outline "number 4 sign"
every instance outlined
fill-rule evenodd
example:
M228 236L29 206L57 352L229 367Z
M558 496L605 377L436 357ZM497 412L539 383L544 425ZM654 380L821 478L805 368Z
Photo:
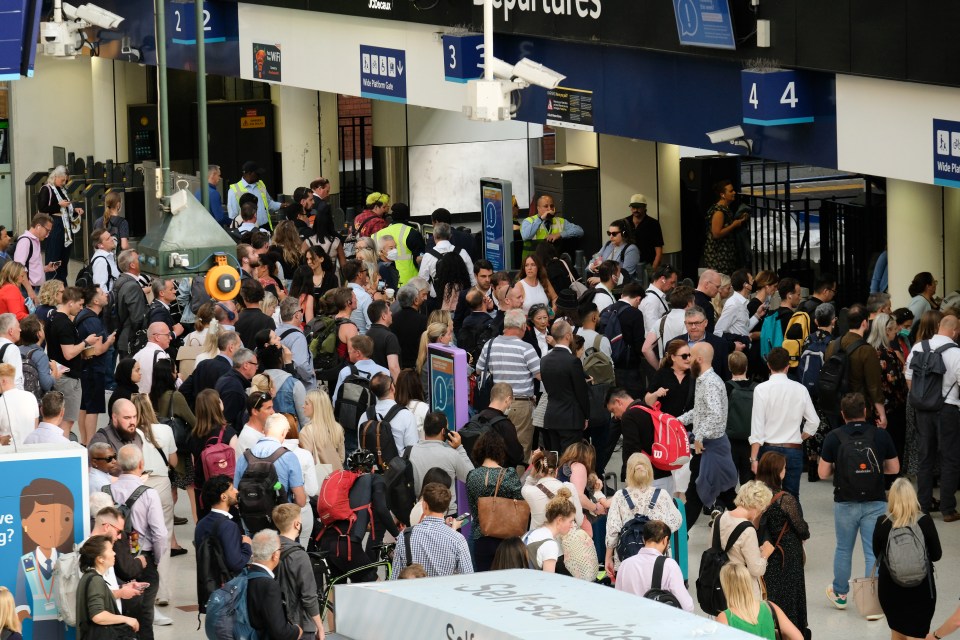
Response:
M801 73L789 70L772 70L766 71L742 70L743 123L764 126L772 126L814 122L812 97Z

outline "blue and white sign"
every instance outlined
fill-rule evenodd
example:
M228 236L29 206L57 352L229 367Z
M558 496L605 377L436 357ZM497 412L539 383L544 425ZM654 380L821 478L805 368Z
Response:
M196 45L196 28L195 3L191 2L187 3L171 2L166 5L166 21L168 33L172 35L173 44ZM236 8L222 3L205 0L203 4L204 38L206 43L212 43L225 42L231 30L229 27L231 14L233 14L233 22L236 22Z
M494 271L510 270L509 258L511 254L509 246L512 239L512 227L508 221L512 221L512 206L506 203L512 203L511 181L488 178L481 178L481 205L483 213L483 248L485 258L491 262ZM504 231L509 228L511 232L509 236Z
M803 73L791 70L774 69L762 71L746 70L741 71L743 123L763 126L777 126L813 122L814 101Z
M450 82L465 83L471 79L476 79L483 76L483 34L472 34L458 35L444 34L442 38L445 80Z
M684 45L724 49L736 49L733 27L728 0L673 0L680 44Z
M942 186L955 187L960 187L960 122L935 119L933 123L933 134L934 184Z
M4 15L0 23L0 81L16 80L23 76L32 76L38 39L41 4L40 0L4 0L0 5L0 14Z
M406 103L407 98L406 87L406 70L405 51L365 45L360 45L361 77L361 97L370 98L402 103Z

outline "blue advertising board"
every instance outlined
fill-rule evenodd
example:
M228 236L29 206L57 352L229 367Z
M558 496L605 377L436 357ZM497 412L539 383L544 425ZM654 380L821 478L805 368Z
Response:
M934 119L933 124L933 151L934 173L934 184L942 186L955 187L960 187L960 122Z
M22 447L17 454L8 446L9 453L0 454L0 485L7 488L0 492L0 583L9 587L13 593L18 613L25 613L23 636L26 640L46 640L75 637L75 632L57 619L58 609L53 596L53 576L48 570L47 561L56 559L59 553L69 552L89 534L88 481L85 449L75 445L66 450L46 446Z
M402 103L406 103L407 96L406 89L406 70L405 52L401 50L365 45L360 45L361 81L361 97L378 99Z
M469 420L469 396L468 367L466 350L437 343L428 345L428 352L430 399L431 411L441 412L446 416L449 431L460 430ZM466 512L468 503L466 489L464 482L457 482L457 501L460 512ZM465 535L469 535L469 524L462 526Z
M682 45L724 49L736 49L733 27L728 0L673 0L679 38Z
M814 102L803 73L791 70L774 69L772 70L742 70L741 76L743 115L743 123L764 126L774 126L814 122L813 108Z
M512 199L511 181L488 178L481 178L481 208L483 212L483 245L484 257L491 262L494 271L503 271L513 268L509 263L511 254L510 246L512 239L512 228L506 216L510 216L509 220L512 220L512 208L504 205ZM510 235L504 233L509 227Z
M465 83L471 79L476 79L483 76L483 34L466 34L462 35L444 34L442 38L444 66L444 76L446 81L458 83Z

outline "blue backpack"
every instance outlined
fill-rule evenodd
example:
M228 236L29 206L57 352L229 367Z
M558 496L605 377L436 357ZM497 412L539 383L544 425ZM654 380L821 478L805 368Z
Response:
M833 338L829 333L818 329L809 335L801 353L799 364L796 370L796 379L806 387L812 400L816 403L818 398L817 389L817 384L820 377L820 372L825 361L825 354L828 346Z
M624 523L619 533L616 545L616 553L621 562L635 555L644 547L643 528L651 519L645 514L637 513L629 520ZM647 507L647 512L652 511L656 504L661 490L656 488ZM636 508L627 490L623 488L622 493L631 512Z
M760 345L761 357L765 360L772 349L783 345L783 326L781 322L781 312L778 308L776 311L768 313L765 317L761 326L760 337ZM792 313L788 309L786 313Z
M597 327L597 331L607 338L611 345L611 358L615 366L624 366L628 364L631 349L631 345L624 339L620 317L629 305L625 302L619 301L604 309L600 316Z
M250 580L259 578L270 579L267 574L260 572L251 573L246 567L241 573L212 594L206 605L205 632L208 640L259 640L259 634L252 627L250 623L247 600L247 587Z
M296 383L296 376L290 375L277 391L277 395L274 399L274 412L289 414L295 417L298 415L296 409L294 397L294 387Z

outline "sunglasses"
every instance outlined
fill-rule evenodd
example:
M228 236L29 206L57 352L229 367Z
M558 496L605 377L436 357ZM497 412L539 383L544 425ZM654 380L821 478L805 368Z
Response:
M264 402L270 397L269 394L262 392L255 392L260 395L254 407L254 410L259 410Z
M117 459L117 455L110 455L112 456L104 457L95 457L94 460L106 462L111 462Z
M682 354L677 354L677 356L684 360L688 360L691 356L691 354L689 353L686 353Z
M617 231L612 231L614 232L608 231L607 234L608 237L615 237L621 235L621 232Z

